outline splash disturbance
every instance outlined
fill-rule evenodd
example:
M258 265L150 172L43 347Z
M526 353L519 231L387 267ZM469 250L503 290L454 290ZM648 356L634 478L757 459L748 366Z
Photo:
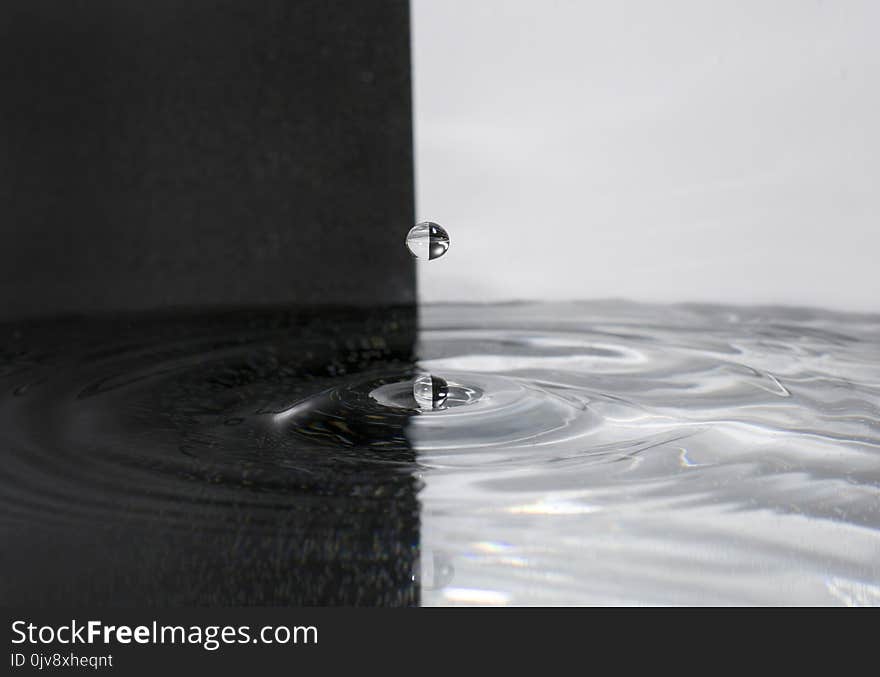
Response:
M0 350L0 493L3 542L16 544L4 554L3 596L12 602L300 604L304 603L423 604L717 603L880 604L880 317L796 310L588 303L423 307L420 329L405 311L278 313L71 320L2 327Z

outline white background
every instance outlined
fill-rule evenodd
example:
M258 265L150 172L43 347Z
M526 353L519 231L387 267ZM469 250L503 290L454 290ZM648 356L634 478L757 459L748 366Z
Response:
M412 0L418 217L446 225L453 243L445 258L418 266L421 300L579 299L621 297L643 300L797 304L880 312L880 224L880 2L736 1L685 1Z

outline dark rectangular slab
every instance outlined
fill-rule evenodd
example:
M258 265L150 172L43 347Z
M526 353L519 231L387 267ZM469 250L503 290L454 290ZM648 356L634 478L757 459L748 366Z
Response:
M0 317L175 307L236 306L323 303L357 305L413 303L415 296L414 269L401 242L414 217L408 2L246 0L90 0L8 0L0 9Z

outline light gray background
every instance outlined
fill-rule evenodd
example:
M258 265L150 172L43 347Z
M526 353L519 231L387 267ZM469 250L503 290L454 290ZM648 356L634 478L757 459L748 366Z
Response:
M518 0L412 0L418 216L445 224L453 242L445 258L419 266L419 297L424 301L626 297L640 300L799 304L879 312L880 192L880 3L845 1L594 2Z

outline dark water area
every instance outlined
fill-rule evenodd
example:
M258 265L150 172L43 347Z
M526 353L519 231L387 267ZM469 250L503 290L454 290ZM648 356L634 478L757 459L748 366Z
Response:
M218 314L117 316L8 324L0 327L0 537L3 543L0 596L6 604L179 605L417 604L419 523L414 454L400 433L400 411L387 429L380 415L359 427L343 421L330 421L327 430L300 428L275 419L275 415L343 381L411 369L415 327L413 310L391 308L374 311L320 309L305 311L261 311ZM392 450L369 443L397 437Z

